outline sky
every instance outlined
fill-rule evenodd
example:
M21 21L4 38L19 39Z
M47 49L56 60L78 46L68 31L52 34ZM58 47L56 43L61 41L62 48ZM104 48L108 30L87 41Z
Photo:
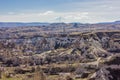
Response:
M0 22L72 22L89 23L107 22L117 21L115 20L120 20L120 0L0 0Z

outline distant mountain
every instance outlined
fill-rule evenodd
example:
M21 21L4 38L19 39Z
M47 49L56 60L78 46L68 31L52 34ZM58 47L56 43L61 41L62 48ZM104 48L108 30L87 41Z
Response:
M97 27L104 27L104 28L109 26L110 29L110 27L115 28L116 25L120 25L120 21L115 21L113 22L104 22L91 24L85 23L84 24L82 23L77 22L67 23L48 23L44 22L46 23L36 22L23 23L21 22L0 22L0 27L25 27L30 26L28 27L33 26L45 26L47 29L48 27L51 28L49 27L54 28L61 28L62 25L62 27L75 28L83 28L95 25Z
M120 24L120 21L116 21L114 22Z
M96 23L99 24L120 24L120 21L116 21L112 22L106 22Z
M48 25L50 23L46 23L34 22L28 23L16 22L0 22L0 27L16 27L29 26L35 26Z

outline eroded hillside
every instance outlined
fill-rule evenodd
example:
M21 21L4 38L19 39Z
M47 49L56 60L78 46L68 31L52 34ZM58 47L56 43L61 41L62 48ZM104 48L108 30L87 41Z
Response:
M25 80L29 79L30 80L119 80L120 78L119 76L120 72L120 61L119 63L120 55L120 31L107 31L102 31L82 32L75 32L77 33L72 32L68 34L46 34L39 36L37 34L31 37L31 33L29 36L23 37L12 33L17 36L12 38L6 38L2 36L0 40L0 59L1 71L0 76L1 74L1 79L6 78L11 78L17 80L15 79ZM12 37L9 34L8 37Z

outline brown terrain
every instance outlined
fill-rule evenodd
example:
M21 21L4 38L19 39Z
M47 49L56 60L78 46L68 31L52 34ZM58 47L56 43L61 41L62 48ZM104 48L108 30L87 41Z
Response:
M120 28L120 24L115 24L111 23L107 24L84 24L72 23L68 24L62 23L54 23L52 24L40 26L10 27L6 27L0 28L0 80L120 80Z

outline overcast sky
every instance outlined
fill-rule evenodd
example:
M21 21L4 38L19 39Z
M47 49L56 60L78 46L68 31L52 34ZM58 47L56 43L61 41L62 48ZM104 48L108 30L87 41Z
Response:
M109 22L113 21L120 20L120 0L0 0L0 22L56 22L60 21L59 17L60 19L61 17L61 22L75 22L88 23L105 22Z

